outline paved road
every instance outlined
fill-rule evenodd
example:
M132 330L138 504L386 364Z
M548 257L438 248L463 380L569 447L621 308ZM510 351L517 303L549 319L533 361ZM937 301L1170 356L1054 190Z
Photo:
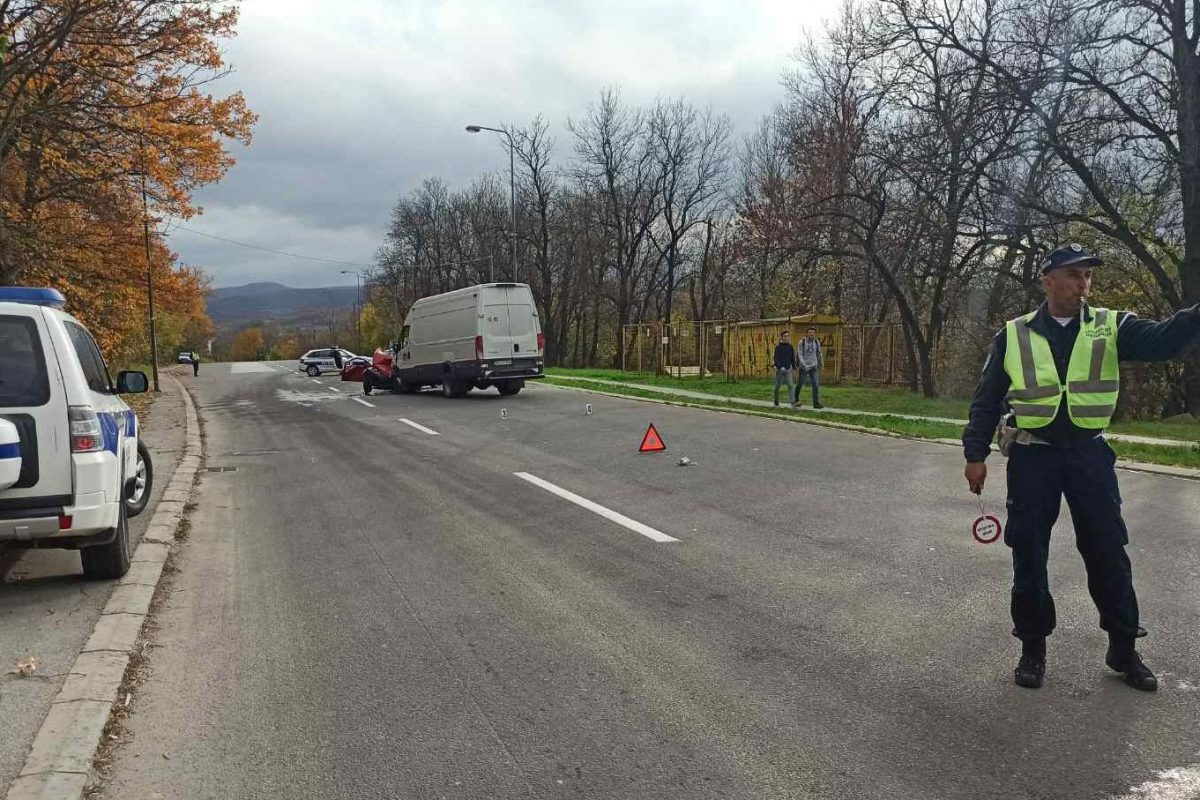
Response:
M35 735L76 658L90 634L117 582L88 580L83 577L78 552L65 550L0 551L0 720L4 721L0 745L0 796L19 772ZM176 384L164 376L161 382L163 393L156 398L142 429L157 474L150 504L142 515L130 521L130 532L136 545L148 525L157 502L177 465L184 442L184 404ZM36 677L24 678L9 672L18 661L32 656L40 660Z
M1135 474L1122 475L1143 607L1153 634L1145 649L1164 686L1157 696L1129 690L1101 666L1104 645L1066 527L1056 539L1052 565L1060 616L1046 688L1032 693L1010 683L1017 647L1007 632L1008 551L972 544L966 528L978 509L962 485L960 456L954 448L538 387L515 398L382 395L360 405L335 378L312 380L277 365L209 366L194 384L206 431L207 466L237 469L206 474L143 688L106 792L113 798L853 798L1091 798L1122 794L1170 769L1200 762L1200 546L1192 532L1200 509L1195 482ZM553 494L544 481L679 540L662 543ZM639 457L634 450L653 419L671 450ZM999 511L1003 471L996 463L986 500Z

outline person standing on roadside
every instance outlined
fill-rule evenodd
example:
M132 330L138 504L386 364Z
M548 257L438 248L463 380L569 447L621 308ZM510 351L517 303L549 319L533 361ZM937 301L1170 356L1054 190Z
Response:
M798 377L793 405L797 407L802 406L801 395L805 382L806 376L810 379L812 388L813 409L823 409L819 399L819 372L823 365L823 355L821 345L815 327L808 327L806 335L796 347L796 351L798 366Z
M792 372L796 365L796 353L789 340L790 336L789 332L785 330L780 333L779 341L775 348L774 355L775 380L774 389L774 405L779 407L779 394L781 385L786 384L788 391L788 399L792 397L794 390L792 376Z
M194 377L198 376L200 360L197 352L193 350L190 354Z
M1022 642L1022 654L1013 675L1016 685L1033 689L1043 685L1046 662L1046 640L1056 626L1056 613L1047 573L1050 537L1065 495L1075 530L1076 545L1084 560L1090 593L1109 641L1104 662L1136 690L1155 691L1159 683L1134 647L1136 638L1144 636L1126 548L1128 538L1114 466L1116 456L1103 437L1118 402L1120 361L1163 361L1178 357L1200 338L1200 303L1161 322L1141 320L1135 314L1088 306L1093 270L1104 262L1075 243L1052 251L1041 265L1046 300L1037 310L1009 321L994 339L971 405L963 440L966 463L964 475L971 493L981 494L987 475L985 460L1006 403L1012 410L1005 423L1005 441L1013 439L1007 465L1007 520L1003 539L1012 551L1014 580L1011 595L1012 634Z

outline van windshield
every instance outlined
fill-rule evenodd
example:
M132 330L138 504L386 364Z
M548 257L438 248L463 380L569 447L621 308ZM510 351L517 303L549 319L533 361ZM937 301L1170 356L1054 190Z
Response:
M49 402L49 385L42 348L35 321L29 317L0 315L0 407L8 408L41 406Z

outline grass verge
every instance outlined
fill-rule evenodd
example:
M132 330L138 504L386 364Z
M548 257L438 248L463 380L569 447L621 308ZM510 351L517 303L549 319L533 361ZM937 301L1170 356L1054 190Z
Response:
M939 417L966 420L970 401L959 398L928 398L899 388L841 384L821 387L822 400L829 406L842 409ZM737 399L770 399L773 394L773 379L763 378L742 379L732 383L722 378L681 378L643 373L623 373L618 370L572 370L555 368L548 371L548 375L561 378L590 378L621 382L625 385L683 389ZM1126 421L1113 424L1110 432L1179 440L1200 442L1200 422Z
M718 401L702 401L667 396L648 388L627 384L618 386L610 385L601 386L585 381L573 380L560 374L551 374L544 379L544 383L571 388L601 391L624 396L661 401L672 405L726 411L793 422L821 425L827 427L846 427L908 438L960 440L963 427L955 424L912 420L888 415L878 416L839 414L834 417L813 411L775 411L759 409L739 403L735 399ZM1200 445L1176 447L1109 442L1119 458L1135 462L1200 469Z

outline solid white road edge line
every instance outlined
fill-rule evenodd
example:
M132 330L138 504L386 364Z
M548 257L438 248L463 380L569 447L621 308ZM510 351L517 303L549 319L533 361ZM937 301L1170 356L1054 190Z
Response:
M401 417L398 421L399 421L429 435L439 435L438 432L412 421Z
M351 399L360 404L370 408L375 408L375 405L365 400L358 397L352 397Z
M514 475L605 518L658 542L678 542L679 540L603 506L593 502L531 474L517 471Z

